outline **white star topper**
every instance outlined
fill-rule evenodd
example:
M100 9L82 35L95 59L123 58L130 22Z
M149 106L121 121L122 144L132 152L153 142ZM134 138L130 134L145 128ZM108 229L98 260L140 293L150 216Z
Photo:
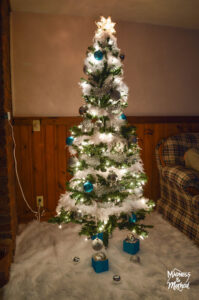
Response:
M111 21L111 17L108 17L107 19L102 16L100 21L98 22L96 22L96 24L98 28L97 32L99 33L103 33L101 32L106 31L112 34L114 34L116 32L114 28L115 25L116 24Z

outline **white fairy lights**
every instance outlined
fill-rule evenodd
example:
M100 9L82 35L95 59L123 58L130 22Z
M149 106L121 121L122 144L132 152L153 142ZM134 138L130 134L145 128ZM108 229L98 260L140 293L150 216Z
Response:
M90 218L95 221L97 228L97 232L102 232L108 229L112 221L111 216L121 217L121 213L129 214L129 212L136 211L140 209L147 209L147 201L143 198L143 191L142 187L145 182L145 177L142 176L143 170L143 166L138 152L139 146L128 137L128 134L134 134L134 129L128 133L128 123L125 127L126 118L122 116L124 108L128 98L128 87L124 84L123 79L122 63L123 59L120 50L117 46L117 41L114 35L115 31L114 27L115 23L112 22L110 17L106 18L102 17L97 24L97 30L94 39L93 45L88 48L87 54L84 64L84 73L88 76L86 80L82 79L80 84L85 102L81 114L84 119L80 125L74 126L71 133L74 137L73 144L68 148L73 157L70 164L70 168L73 176L69 183L69 191L61 196L57 209L58 215L62 209L70 213L62 216L64 221L81 220L89 225ZM88 181L92 187L91 191L85 191L85 185ZM138 231L141 237L145 237L143 233ZM87 235L91 234L92 230L88 230Z

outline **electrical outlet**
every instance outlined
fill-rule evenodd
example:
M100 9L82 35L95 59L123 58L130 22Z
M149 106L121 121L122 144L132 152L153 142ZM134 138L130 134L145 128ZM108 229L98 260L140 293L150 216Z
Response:
M7 112L7 117L10 122L11 119L11 113L9 112Z
M40 120L33 120L33 131L40 131Z
M43 196L37 196L36 199L37 203L37 207L40 207L38 206L43 207L44 205Z

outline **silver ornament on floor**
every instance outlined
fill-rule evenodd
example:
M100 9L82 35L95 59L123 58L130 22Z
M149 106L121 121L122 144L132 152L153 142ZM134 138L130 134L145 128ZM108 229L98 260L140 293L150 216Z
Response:
M80 258L78 257L74 257L73 260L74 263L76 264L80 262Z
M121 279L120 275L114 275L113 278L114 283L118 283L122 280Z
M140 264L141 260L140 262L140 257L137 255L131 255L130 260L132 262L138 264Z
M103 247L103 241L101 239L97 238L93 240L92 243L92 248L96 251L98 251L102 249Z

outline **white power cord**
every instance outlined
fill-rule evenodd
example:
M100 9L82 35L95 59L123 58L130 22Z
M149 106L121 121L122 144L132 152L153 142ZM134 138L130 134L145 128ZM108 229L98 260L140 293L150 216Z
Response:
M18 168L16 156L16 143L14 135L14 130L12 125L10 121L9 114L8 115L8 121L11 128L12 136L14 147L13 152L15 167L15 171L18 184L24 201L29 209L35 216L40 223L41 216L40 205L40 203L38 207L38 211L34 211L30 205L29 204L25 196L21 183L18 173ZM42 214L43 216L43 213Z

